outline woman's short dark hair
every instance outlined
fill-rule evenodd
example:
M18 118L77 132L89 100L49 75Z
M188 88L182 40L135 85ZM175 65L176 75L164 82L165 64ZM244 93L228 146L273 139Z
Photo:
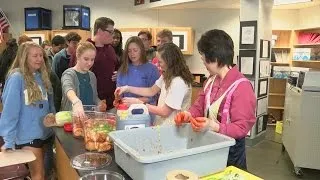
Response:
M208 64L209 63L217 62L219 67L226 66L232 66L233 64L234 50L234 44L232 39L226 32L222 30L214 29L215 30L210 30L203 34L197 44L199 53L204 55L205 56L205 60Z

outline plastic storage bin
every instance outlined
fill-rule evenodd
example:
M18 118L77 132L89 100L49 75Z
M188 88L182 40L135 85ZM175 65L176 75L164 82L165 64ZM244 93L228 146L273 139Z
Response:
M146 106L142 104L132 104L127 111L128 111L128 115L123 119L123 117L119 117L117 114L117 118L116 129L119 130L124 130L139 128L143 128L151 126L151 118L149 114L148 110Z
M110 133L109 135L114 141L115 162L132 178L139 180L151 180L149 179L165 180L167 173L172 170L181 169L191 171L201 176L214 173L222 170L226 167L229 150L229 147L235 145L235 140L224 135L208 131L203 133L198 133L193 131L189 123L180 127L167 125L154 127L115 131Z
M52 28L52 17L51 10L46 9L38 7L32 7L30 8L25 8L25 29L26 31L39 30L51 30Z

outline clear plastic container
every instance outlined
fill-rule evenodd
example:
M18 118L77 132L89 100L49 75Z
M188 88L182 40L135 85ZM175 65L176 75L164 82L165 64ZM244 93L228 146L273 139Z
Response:
M115 172L109 171L95 171L91 173L83 176L79 179L81 180L125 180L125 178L120 174Z
M103 168L107 166L112 162L112 158L111 156L107 154L97 153L90 153L86 152L88 153L81 154L72 158L70 162L73 168L80 170L95 170Z
M85 146L86 150L91 151L105 152L111 150L113 147L111 139L109 137L109 132L111 132L115 130L115 120L112 118L115 118L115 115L111 113L99 112L93 112L89 113L86 113L87 119L83 121L84 129L85 137L84 135Z
M73 131L73 136L77 138L84 137L83 120L84 122L87 118L82 119L78 117L73 114L72 117L73 126L72 133ZM86 115L87 116L99 110L98 106L92 105L83 105L84 111Z

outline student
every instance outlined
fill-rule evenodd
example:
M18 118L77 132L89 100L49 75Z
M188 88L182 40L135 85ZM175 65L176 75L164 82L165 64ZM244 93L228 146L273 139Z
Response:
M174 124L174 118L178 111L182 111L186 110L190 107L191 99L191 86L193 81L193 77L179 48L175 44L171 43L167 43L162 45L158 48L157 57L159 58L159 62L160 66L163 71L163 75L159 78L153 86L149 88L143 88L128 86L119 87L116 91L116 93L122 94L127 92L138 95L147 97L151 97L155 95L161 91L157 106L146 104L150 113L157 115L155 121L154 125L170 124ZM122 102L131 104L132 99L124 98ZM140 101L136 100L135 103L143 103L140 99Z
M66 43L65 38L59 35L57 35L52 38L52 43L51 47L50 47L47 49L45 49L46 53L49 58L49 62L50 68L51 68L53 61L54 55L56 54L66 47Z
M123 53L122 44L123 46L122 38L122 34L118 29L114 29L113 36L113 40L112 45L114 49L117 56L119 67L121 64L121 58Z
M78 34L74 32L69 32L65 37L67 47L56 54L55 55L53 59L52 66L52 71L56 73L60 80L64 71L69 68L70 59L73 54L75 53L77 46L81 39L81 36Z
M35 43L31 42L27 42L20 45L14 62L8 74L8 78L2 95L3 109L0 121L0 134L3 138L5 143L1 148L2 152L8 149L22 149L32 151L36 157L36 160L28 163L30 171L31 177L34 180L44 180L44 147L53 137L53 132L51 129L44 127L43 122L44 118L47 114L55 112L53 103L51 83L50 82L49 75L46 68L43 57L45 53L41 47Z
M188 111L182 112L175 117L175 121L177 125L181 125L181 123L191 122L192 128L196 131L201 131L208 130L220 133L236 139L236 144L230 148L227 166L234 166L246 170L245 137L256 121L255 113L256 105L256 98L251 84L239 71L237 67L233 66L234 46L232 39L228 34L221 30L215 30L211 30L203 34L198 42L198 49L204 64L209 72L212 76L205 85L203 92L199 94L198 98Z
M156 40L157 40L157 44L156 44L158 47L166 43L171 43L173 39L173 36L172 31L171 31L167 29L165 29L161 30L161 31L157 33ZM152 61L152 65L153 64L157 66L160 73L162 73L161 70L159 63L159 59L156 57L154 57Z
M153 58L155 58L156 54L156 49L151 46L152 44L152 35L149 31L145 30L143 30L138 33L139 38L143 41L141 42L143 42L146 53L147 59L150 62L152 62Z
M156 66L155 66L147 61L143 43L138 36L133 36L127 40L122 60L122 64L118 71L117 83L117 87L125 86L125 85L137 87L152 87L156 81L160 76ZM131 93L124 93L122 97L135 97L131 100L130 104L135 103L135 100L140 100L144 102L149 104L156 105L156 97L152 97L148 98L139 96ZM129 101L129 98L126 99Z
M1 91L1 90L4 86L5 81L7 74L8 71L14 60L15 59L18 48L18 43L17 45L16 39L9 39L6 44L6 47L3 52L1 56L0 57L0 93Z
M41 43L41 47L46 51L51 48L51 45L50 41L46 40Z
M85 43L80 43L76 51L77 62L75 66L66 70L63 74L61 78L63 95L61 108L62 110L73 111L74 115L81 118L85 117L84 112L83 105L100 105L104 110L106 109L104 101L100 101L98 97L97 90L97 81L94 73L90 71L90 69L94 63L94 61L96 54L96 49L92 43L88 42L83 42Z
M95 58L94 63L92 67L92 71L97 78L97 87L98 95L101 100L106 100L107 106L107 110L113 110L114 92L116 88L116 84L117 74L116 70L118 65L117 57L113 47L112 48L113 36L112 36L114 29L114 22L112 19L105 17L101 17L95 20L93 31L94 36L90 39L86 40L93 44L97 49Z

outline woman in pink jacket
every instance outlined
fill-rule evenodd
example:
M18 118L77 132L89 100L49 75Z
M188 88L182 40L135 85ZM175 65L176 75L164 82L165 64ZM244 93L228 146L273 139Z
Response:
M198 42L198 49L204 64L211 75L205 85L202 93L200 93L198 98L191 107L188 112L181 112L175 117L175 121L178 126L184 123L190 122L194 131L200 131L209 130L223 134L233 138L236 140L236 144L230 148L227 166L233 165L246 171L245 137L256 121L255 113L256 105L256 98L251 83L238 71L237 67L233 66L234 46L232 39L228 34L221 30L210 30L201 36L200 40Z

